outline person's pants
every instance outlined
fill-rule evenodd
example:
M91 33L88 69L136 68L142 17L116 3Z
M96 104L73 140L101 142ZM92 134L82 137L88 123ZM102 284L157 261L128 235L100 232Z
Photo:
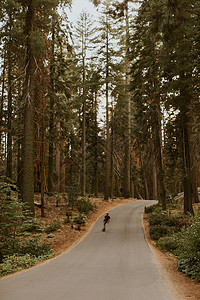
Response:
M106 227L106 223L108 222L104 222L103 232L104 230L105 232Z

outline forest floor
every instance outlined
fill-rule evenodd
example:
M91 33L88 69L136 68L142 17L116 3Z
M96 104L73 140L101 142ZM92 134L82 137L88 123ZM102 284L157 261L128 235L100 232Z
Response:
M72 229L70 224L65 224L63 219L66 219L66 208L62 205L56 206L56 199L53 197L48 197L48 201L46 201L45 208L45 218L40 218L40 209L36 207L36 217L41 219L44 223L49 224L56 221L60 222L61 228L53 233L52 237L47 240L49 244L55 253L57 255L58 255L68 250L78 243L91 229L97 219L103 214L109 210L121 205L135 201L139 201L136 199L122 199L122 198L106 201L103 200L103 198L92 198L90 202L96 203L97 207L98 207L96 212L90 212L88 216L88 221L85 226L82 226L81 231ZM200 300L200 283L187 277L182 273L177 270L177 259L171 254L162 251L157 248L154 241L152 241L149 235L149 229L148 216L145 212L143 215L143 225L146 241L147 241L152 252L156 258L160 263L167 276L174 287L176 291L176 299L179 300ZM36 198L36 202L38 199L39 194Z

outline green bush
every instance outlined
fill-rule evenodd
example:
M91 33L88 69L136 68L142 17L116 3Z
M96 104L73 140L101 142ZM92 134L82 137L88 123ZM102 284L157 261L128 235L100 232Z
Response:
M87 218L84 214L74 213L72 217L71 218L72 222L76 224L82 225L86 223L87 222Z
M24 215L24 206L22 202L18 198L17 191L16 193L17 187L11 183L8 182L2 178L0 178L0 193L0 218L1 222L0 231L0 263L5 255L11 255L15 252L19 245L20 241L18 234L20 232L23 221Z
M191 226L190 226L186 229L183 231L182 236L181 243L179 249L179 258L178 266L179 270L186 274L187 275L192 278L194 278L200 281L200 212L199 214L195 216L192 222Z
M183 258L179 259L178 264L178 270L182 272L192 279L196 279L196 280L200 281L200 259L198 258L192 257L194 258L187 257L189 258Z
M161 237L163 237L167 235L171 235L172 233L172 231L170 227L166 225L155 225L151 226L149 231L150 235L151 238L156 241Z
M44 225L43 232L44 232L48 234L57 230L61 228L61 225L59 220L55 220L55 221L45 226Z
M175 224L175 219L173 217L166 215L168 214L162 213L152 213L149 220L149 224L152 225L159 225L174 226Z
M49 239L54 238L54 234L50 233L47 235L48 240Z
M153 205L148 207L145 206L145 213L149 213L162 211L162 207L158 204Z
M77 210L81 213L87 214L91 211L93 211L93 212L97 209L96 204L91 204L93 203L89 200L91 199L86 199L82 198L82 199L76 201L76 206Z
M167 237L160 238L157 243L157 244L161 249L166 250L172 252L174 252L179 246L179 241L177 237L173 236L165 236Z
M30 267L36 264L37 262L46 260L50 258L54 257L55 254L51 251L43 255L37 257L29 254L26 254L22 256L14 255L5 257L0 265L0 277L11 274L18 271L29 268Z
M41 221L40 220L36 218L31 218L29 217L23 222L22 227L22 231L27 232L38 232L42 231Z
M5 180L3 181L0 177L0 217L1 221L0 232L0 277L28 267L34 264L38 261L46 259L54 255L48 244L43 240L41 240L41 235L34 236L30 239L30 233L43 231L43 227L38 219L29 217L29 213L25 209L24 205L18 198L17 187L11 183Z
M175 215L174 217L175 227L175 231L178 232L182 229L185 228L189 227L191 224L191 217L187 217L186 215Z
M45 240L42 240L38 237L34 238L31 238L27 240L24 240L21 244L21 246L19 250L18 249L18 254L23 255L28 254L37 256L44 255L50 251L51 251L51 249L49 245L47 244Z

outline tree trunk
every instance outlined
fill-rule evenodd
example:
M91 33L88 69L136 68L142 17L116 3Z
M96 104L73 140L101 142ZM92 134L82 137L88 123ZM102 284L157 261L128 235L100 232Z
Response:
M60 122L58 122L56 126L57 130L57 134L58 138L56 145L56 174L57 180L56 185L56 189L55 189L57 193L60 193L60 184L61 180L60 176L61 172L61 153L59 137L60 133Z
M17 185L20 192L22 195L23 187L23 170L22 153L22 145L23 143L22 138L19 138L17 142Z
M65 150L65 145L64 141L61 141L60 144L61 155L60 166L60 191L61 193L65 193L65 171L66 173L65 166L65 153L64 148Z
M153 165L152 170L153 186L153 200L157 200L158 198L158 190L157 175L157 171L155 162L155 158L154 157L152 163Z
M148 200L149 200L149 194L148 185L146 171L144 165L143 159L142 157L142 153L140 150L140 158L142 171L143 177L145 188L145 199Z
M23 134L21 126L24 123L23 118L23 112L20 110L18 110L17 115L17 133L18 137L17 142L17 185L20 192L20 194L22 194L23 188L23 161L22 157L23 145ZM22 106L22 100L19 94L18 95L18 102L16 103L18 107ZM21 83L19 83L19 84L18 90L20 94L21 87Z
M111 119L112 117L111 132L111 174L110 178L111 176L110 189L110 196L112 200L113 198L114 182L114 123L113 125L114 117L114 111L113 104L112 102Z
M183 133L183 160L184 168L183 166L184 172L184 213L188 213L194 214L192 203L192 179L191 160L191 155L190 150L191 152L190 141L190 122L188 119L188 110L183 111L183 119L182 123Z
M85 196L86 194L86 95L85 78L85 57L83 54L83 99L82 116L82 196Z
M184 212L194 214L192 203L193 202L192 195L193 197L192 190L192 182L194 179L193 177L194 173L192 173L192 156L193 158L192 149L193 151L192 142L192 120L191 105L191 101L192 97L188 88L185 84L181 87L180 91L180 95L182 99L182 105L180 109L180 111L182 118L182 123L183 145L183 156L184 186ZM184 82L187 80L191 80L190 75L187 74L183 72L180 75L181 80Z
M44 108L43 106L42 113L42 121L41 132L42 130L41 135L41 217L43 217L45 216L44 211L44 194L45 184L44 167L44 141L45 143L44 136L44 129L45 131L44 124Z
M130 73L129 52L129 23L128 4L128 0L125 0L126 23L126 118L127 122L126 131L125 152L124 173L124 197L126 198L130 198L131 194L130 193L130 177L131 153L130 149L131 137L131 124L130 120L131 108L130 94L129 90L130 78Z
M109 57L108 59L109 53L109 42L108 31L107 29L107 33L106 52L106 138L105 153L106 157L105 174L105 189L104 200L108 200L109 199L110 185L110 143L109 124L109 86L108 82L109 76Z
M60 191L61 193L65 193L65 185L66 187L65 182L65 178L66 170L65 165L62 161L61 165L60 172L61 183L60 181ZM63 159L62 160L63 162Z
M193 203L199 203L200 201L199 202L198 191L197 175L197 168L193 163L192 172L192 195Z
M158 176L159 185L158 198L162 205L162 209L165 210L166 210L166 202L165 198L166 194L164 184L164 179L162 157L162 149L161 140L162 140L161 136L161 132L160 113L160 106L158 103L158 101L156 101L155 106L155 121L154 119L155 125L153 129L154 133L155 157L156 159L157 176Z
M95 92L95 182L94 191L95 197L98 197L98 129L97 125L98 127L97 120L97 92Z
M164 183L164 174L162 156L162 141L161 118L160 95L160 77L158 64L157 59L156 44L153 36L152 41L153 39L152 52L153 57L152 80L152 90L153 94L151 95L152 99L152 115L153 123L152 128L153 136L153 140L155 156L155 165L157 170L158 188L159 186L158 193L158 200L161 202L163 211L164 210L166 210L166 193Z
M0 111L0 160L2 157L2 140L3 124L3 109L4 97L5 81L5 70L6 66L4 65L6 65L5 61L6 53L6 47L4 46L5 50L4 48L4 56L3 60L4 62L3 66L2 81L2 92L1 96Z
M24 104L25 108L24 113L24 132L23 155L23 185L22 200L27 206L29 210L31 215L34 215L34 110L35 86L36 66L32 44L31 39L31 35L34 30L35 11L33 1L29 1L28 9L26 15L26 30L27 42L26 65L26 73L24 91Z
M7 173L6 171L7 177L8 177L12 179L12 66L11 59L12 61L11 52L11 30L12 24L11 26L12 20L10 15L9 20L9 33L8 52L8 112L7 131L8 129L7 138Z
M50 73L50 110L49 129L49 150L48 169L48 190L49 192L53 192L54 190L54 184L53 180L54 168L53 154L54 146L53 148L54 133L53 135L54 129L54 91L55 93L54 84L54 52L55 36L55 32L54 25L53 23L52 34L51 60Z

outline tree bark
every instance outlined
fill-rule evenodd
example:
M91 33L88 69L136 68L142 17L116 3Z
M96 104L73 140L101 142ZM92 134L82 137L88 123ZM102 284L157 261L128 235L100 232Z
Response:
M183 165L184 173L184 213L188 213L194 214L192 203L192 179L191 160L191 154L190 135L190 122L188 119L188 112L186 109L183 113L182 125L183 135L183 161L184 167Z
M114 121L114 109L113 104L112 102L111 116L112 120L111 129L111 170L110 174L111 172L110 187L110 195L111 199L113 199L114 183L114 123L113 125Z
M131 185L130 182L130 175L131 169L130 171L131 159L131 153L130 149L131 137L131 124L130 120L131 108L131 102L129 89L130 79L130 72L129 51L129 23L128 4L128 0L125 0L124 5L125 3L126 23L126 123L127 121L126 127L126 131L125 152L124 173L124 197L129 199L131 195L130 190Z
M7 171L6 173L8 178L12 179L12 64L11 59L12 61L11 52L11 39L12 19L10 15L9 20L9 33L8 52L8 112L7 131L8 129L7 138Z
M160 114L161 116L160 108L160 104L158 98L157 100L157 96L155 96L154 101L155 99L154 106L154 125L153 127L154 137L155 157L157 173L159 185L158 196L158 200L161 202L163 210L166 210L166 202L165 198L166 194L164 184L164 175L162 157L162 144L161 129ZM154 94L157 95L157 94L158 93Z
M156 200L158 199L158 185L157 180L158 182L157 177L157 170L155 162L155 157L153 157L152 165L153 163L152 170L153 186L153 199Z
M142 151L140 151L140 158L142 171L143 177L145 188L145 199L148 200L149 200L149 193L148 184L146 172L144 165L142 154Z
M65 185L66 187L65 181L65 177L66 171L65 164L63 162L63 158L61 161L60 176L61 180L60 185L60 191L61 193L65 193Z
M54 129L54 91L55 93L54 84L54 52L55 36L55 32L54 25L53 23L52 33L52 37L51 56L50 77L50 110L49 129L49 149L48 168L48 190L49 192L53 192L54 190L53 173L54 175L54 163L53 156L54 146L53 148L54 142L53 144L54 137L54 133L53 135Z
M95 182L94 191L95 197L98 197L98 132L97 115L97 93L95 90Z
M60 132L60 122L58 122L56 126L57 130L57 134L58 138L56 145L56 175L57 179L56 186L56 192L59 193L60 193L60 184L61 180L60 176L61 172L61 150L59 138Z
M25 105L24 114L24 132L23 155L23 185L22 200L27 206L29 210L31 215L34 215L34 109L35 87L36 65L34 55L33 46L31 40L31 34L34 30L35 12L33 1L29 1L29 3L26 15L26 30L27 42L26 65L26 73L24 91L24 107Z
M152 71L152 106L152 112L153 126L152 124L153 139L155 155L155 164L157 172L158 186L158 198L159 202L161 202L163 211L164 210L166 210L166 193L164 183L164 172L163 168L162 151L162 135L161 120L162 114L161 116L160 97L160 77L158 64L157 59L156 44L153 36L152 41L153 61L152 66L153 64Z
M5 61L6 53L6 48L4 45L4 56L3 60L4 62L3 66L2 81L2 92L1 96L0 111L0 159L2 155L2 140L3 124L3 111L4 97L5 81L5 71L6 65Z
M85 196L86 194L86 95L85 78L85 57L83 53L83 99L82 116L82 196Z
M182 104L180 108L180 112L182 117L182 125L183 147L183 161L184 181L183 179L184 185L184 213L188 213L194 214L192 203L193 202L192 195L193 197L192 188L192 180L194 180L192 170L192 155L193 157L192 151L193 147L192 146L192 122L191 105L191 101L192 97L188 88L184 83L180 89L180 95L182 99ZM187 74L183 72L180 75L180 77L183 82L187 79L187 80L192 82L190 75Z
M199 203L200 201L199 202L198 191L197 175L197 168L194 164L194 163L193 161L192 174L192 179L193 177L192 184L192 195L193 203Z
M44 166L44 145L45 141L44 136L44 132L45 128L44 123L44 108L43 106L42 113L42 118L41 135L41 217L43 217L45 216L44 209L44 195L45 183Z
M109 199L110 189L110 142L109 123L109 82L108 84L109 76L109 41L108 30L107 28L107 32L106 51L106 138L105 153L106 157L105 174L105 187L104 200L108 200Z

